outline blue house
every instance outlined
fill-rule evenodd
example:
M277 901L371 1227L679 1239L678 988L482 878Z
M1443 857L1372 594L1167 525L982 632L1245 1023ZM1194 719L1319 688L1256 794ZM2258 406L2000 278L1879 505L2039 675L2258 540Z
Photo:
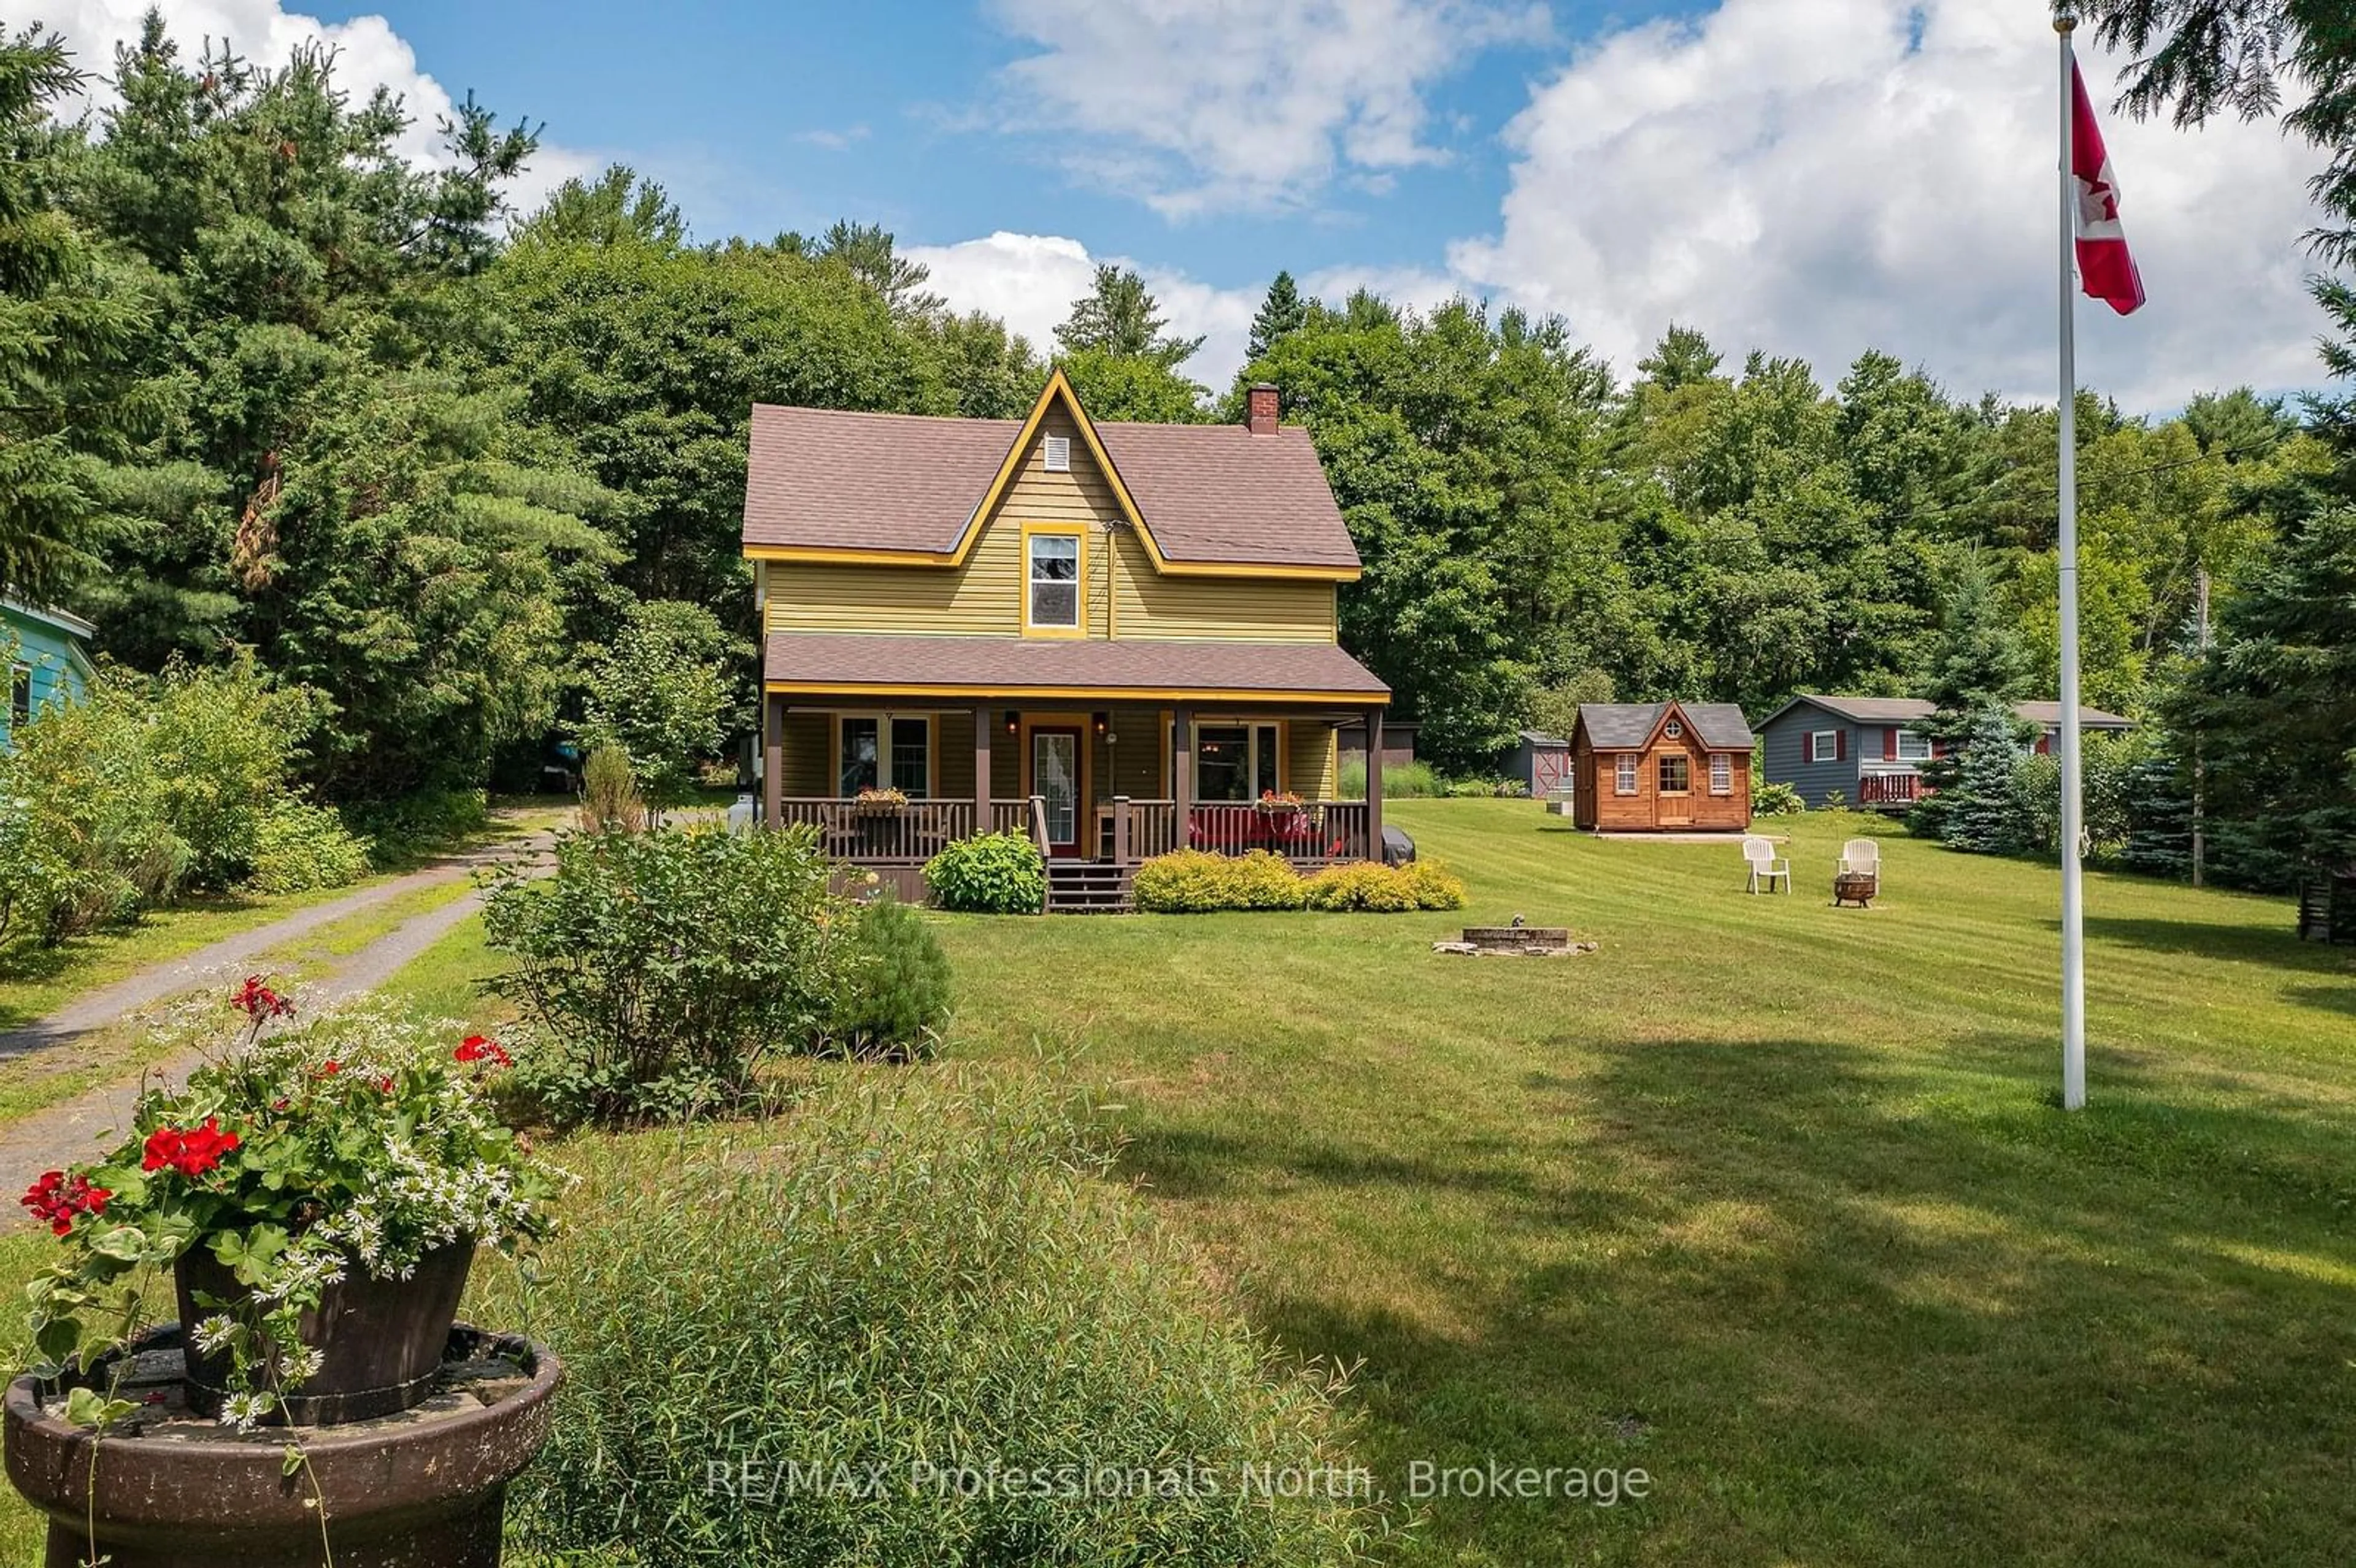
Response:
M95 676L88 647L96 629L89 623L64 612L0 594L0 650L9 665L8 707L0 719L0 745L13 746L14 729L49 704L80 701Z
M1932 702L1912 699L1807 695L1794 698L1759 726L1765 781L1795 786L1809 807L1824 807L1837 793L1845 804L1874 809L1900 810L1912 805L1923 792L1919 769L1943 749L1913 728L1936 711ZM2047 752L2060 730L2061 704L2044 701L2015 704L2015 716L2038 729L2034 750ZM2082 706L2081 724L2089 732L2122 732L2133 729L2133 720Z

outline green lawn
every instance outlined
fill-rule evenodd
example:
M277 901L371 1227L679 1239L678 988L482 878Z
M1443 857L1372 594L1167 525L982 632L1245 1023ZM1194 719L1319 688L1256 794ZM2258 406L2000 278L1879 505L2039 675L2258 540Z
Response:
M1888 839L1884 901L1867 912L1826 907L1837 841L1865 826L1824 816L1792 822L1794 896L1747 897L1736 848L1589 840L1523 801L1399 802L1391 815L1468 878L1473 907L1460 915L938 920L961 989L951 1057L1061 1061L1124 1108L1128 1171L1207 1254L1286 1352L1355 1365L1360 1455L1396 1495L1413 1460L1646 1470L1644 1502L1448 1501L1427 1507L1401 1555L1408 1564L2340 1563L2356 1523L2356 979L2348 955L2297 944L2286 903L2101 876L2090 881L2092 1110L2067 1117L2048 1103L2057 1077L2055 872ZM492 964L476 920L460 926L392 986L409 1006L492 1018L472 985ZM1600 941L1597 955L1545 961L1435 956L1434 938L1518 912ZM0 1541L30 1540L5 1514Z
M1074 1051L1074 1070L1122 1083L1134 1177L1215 1251L1251 1313L1292 1351L1355 1364L1368 1460L1396 1488L1412 1459L1646 1469L1652 1498L1607 1510L1566 1501L1447 1502L1430 1508L1408 1558L1420 1564L2341 1562L2356 1523L2356 1266L2349 1140L2356 1131L2356 986L2346 956L2296 943L2286 904L2102 876L2090 882L2091 1112L2072 1118L2047 1103L2058 1078L2056 873L1893 838L1886 847L1886 899L1868 912L1827 908L1831 864L1854 824L1818 816L1792 827L1796 894L1749 898L1735 848L1592 841L1522 802L1401 802L1392 816L1468 877L1474 901L1464 917L1242 916L943 923L963 994L955 1052L999 1058ZM1434 956L1427 944L1459 924L1522 913L1601 941L1596 955L1545 961Z

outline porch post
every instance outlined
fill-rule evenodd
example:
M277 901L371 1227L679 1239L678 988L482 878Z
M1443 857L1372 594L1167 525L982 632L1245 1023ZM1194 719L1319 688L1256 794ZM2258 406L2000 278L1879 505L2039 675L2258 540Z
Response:
M1368 709L1366 720L1367 749L1366 753L1366 796L1368 828L1368 858L1380 864L1385 859L1382 814L1383 800L1382 790L1383 720L1386 709L1378 706Z
M782 812L782 731L786 703L783 695L769 695L764 702L763 748L763 784L766 827L774 827L780 826Z
M992 779L991 711L987 706L978 705L974 710L973 753L976 822L974 832L978 836L989 833L992 827Z
M1130 863L1131 833L1130 797L1125 795L1115 795L1113 803L1113 846L1115 865L1126 867Z
M1184 848L1190 845L1190 826L1194 787L1193 713L1191 707L1182 705L1173 709L1172 758L1172 792L1174 804L1174 837L1176 848Z

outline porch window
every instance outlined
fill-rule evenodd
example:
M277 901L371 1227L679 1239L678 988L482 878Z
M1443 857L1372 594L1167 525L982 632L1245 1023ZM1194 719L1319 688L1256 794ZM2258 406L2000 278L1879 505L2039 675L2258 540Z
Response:
M890 772L893 785L912 797L927 796L931 792L930 744L932 725L927 718L895 717L891 720L891 743Z
M1933 754L1932 739L1928 736L1913 731L1902 729L1898 731L1896 739L1896 754L1898 761L1919 762L1931 760Z
M1203 724L1196 728L1196 800L1206 803L1250 801L1279 789L1279 729L1274 723L1258 724Z
M839 794L846 797L887 783L915 799L931 795L931 720L924 716L849 715L840 718Z
M30 720L32 709L32 671L29 666L18 664L12 667L10 707L12 725L20 727Z
M1081 537L1071 533L1034 533L1025 537L1028 581L1026 625L1033 630L1074 631L1080 627L1079 587Z
M1714 795L1728 795L1731 794L1731 758L1724 753L1716 753L1710 757L1710 793Z
M1688 793L1690 786L1690 758L1684 753L1662 754L1657 759L1657 784L1659 793L1665 795L1680 795Z
M1633 754L1622 754L1617 757L1615 763L1614 792L1616 795L1635 795L1638 791L1637 758Z

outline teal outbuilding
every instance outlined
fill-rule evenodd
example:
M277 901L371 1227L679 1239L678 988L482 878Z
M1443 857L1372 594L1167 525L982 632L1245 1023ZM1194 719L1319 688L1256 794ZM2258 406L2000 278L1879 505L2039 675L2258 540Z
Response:
M65 612L0 594L0 649L9 667L8 706L0 715L0 743L12 747L15 728L50 704L78 702L86 694L94 674L89 649L95 629L91 624Z

